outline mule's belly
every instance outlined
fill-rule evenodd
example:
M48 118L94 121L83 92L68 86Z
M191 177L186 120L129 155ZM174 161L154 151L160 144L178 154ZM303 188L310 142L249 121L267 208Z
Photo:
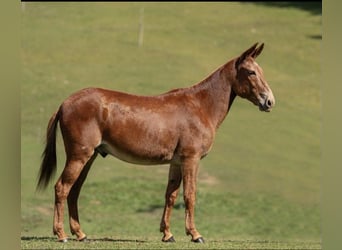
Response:
M167 152L160 150L160 152L152 152L145 149L139 152L133 152L127 149L124 149L114 145L108 143L104 142L96 149L103 156L108 154L113 156L123 161L134 164L147 165L168 164L174 160L174 153L170 151Z

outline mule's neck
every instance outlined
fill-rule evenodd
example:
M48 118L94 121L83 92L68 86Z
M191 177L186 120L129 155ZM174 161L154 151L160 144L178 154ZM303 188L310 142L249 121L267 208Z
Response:
M234 72L234 65L233 61L232 61L222 66L198 84L193 86L194 93L201 99L201 107L202 111L207 113L216 129L218 128L225 118L228 113L236 95L232 88L232 84L235 77Z

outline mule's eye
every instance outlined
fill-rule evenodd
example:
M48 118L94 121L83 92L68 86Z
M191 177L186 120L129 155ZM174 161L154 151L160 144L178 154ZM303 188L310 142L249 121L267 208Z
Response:
M247 70L248 74L251 75L256 75L255 71L249 70Z

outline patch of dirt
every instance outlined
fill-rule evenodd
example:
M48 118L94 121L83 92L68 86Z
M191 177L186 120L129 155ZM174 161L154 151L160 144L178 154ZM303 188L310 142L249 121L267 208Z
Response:
M40 213L44 215L45 216L49 216L53 213L53 209L50 207L37 206L35 209Z
M207 172L203 171L203 168L201 172L201 170L199 170L198 181L198 183L203 183L211 186L218 185L219 183L218 177L217 179L216 177L211 175Z

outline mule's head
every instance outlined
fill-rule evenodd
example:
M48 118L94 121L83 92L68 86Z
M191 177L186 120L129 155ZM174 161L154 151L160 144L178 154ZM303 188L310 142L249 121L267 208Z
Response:
M243 53L236 59L235 64L236 76L236 80L233 85L233 91L239 96L247 99L259 107L259 110L269 112L275 104L275 99L271 90L267 82L264 77L262 68L257 64L255 60L257 56L261 53L264 47L264 44L261 44L258 48L258 43L257 43Z

